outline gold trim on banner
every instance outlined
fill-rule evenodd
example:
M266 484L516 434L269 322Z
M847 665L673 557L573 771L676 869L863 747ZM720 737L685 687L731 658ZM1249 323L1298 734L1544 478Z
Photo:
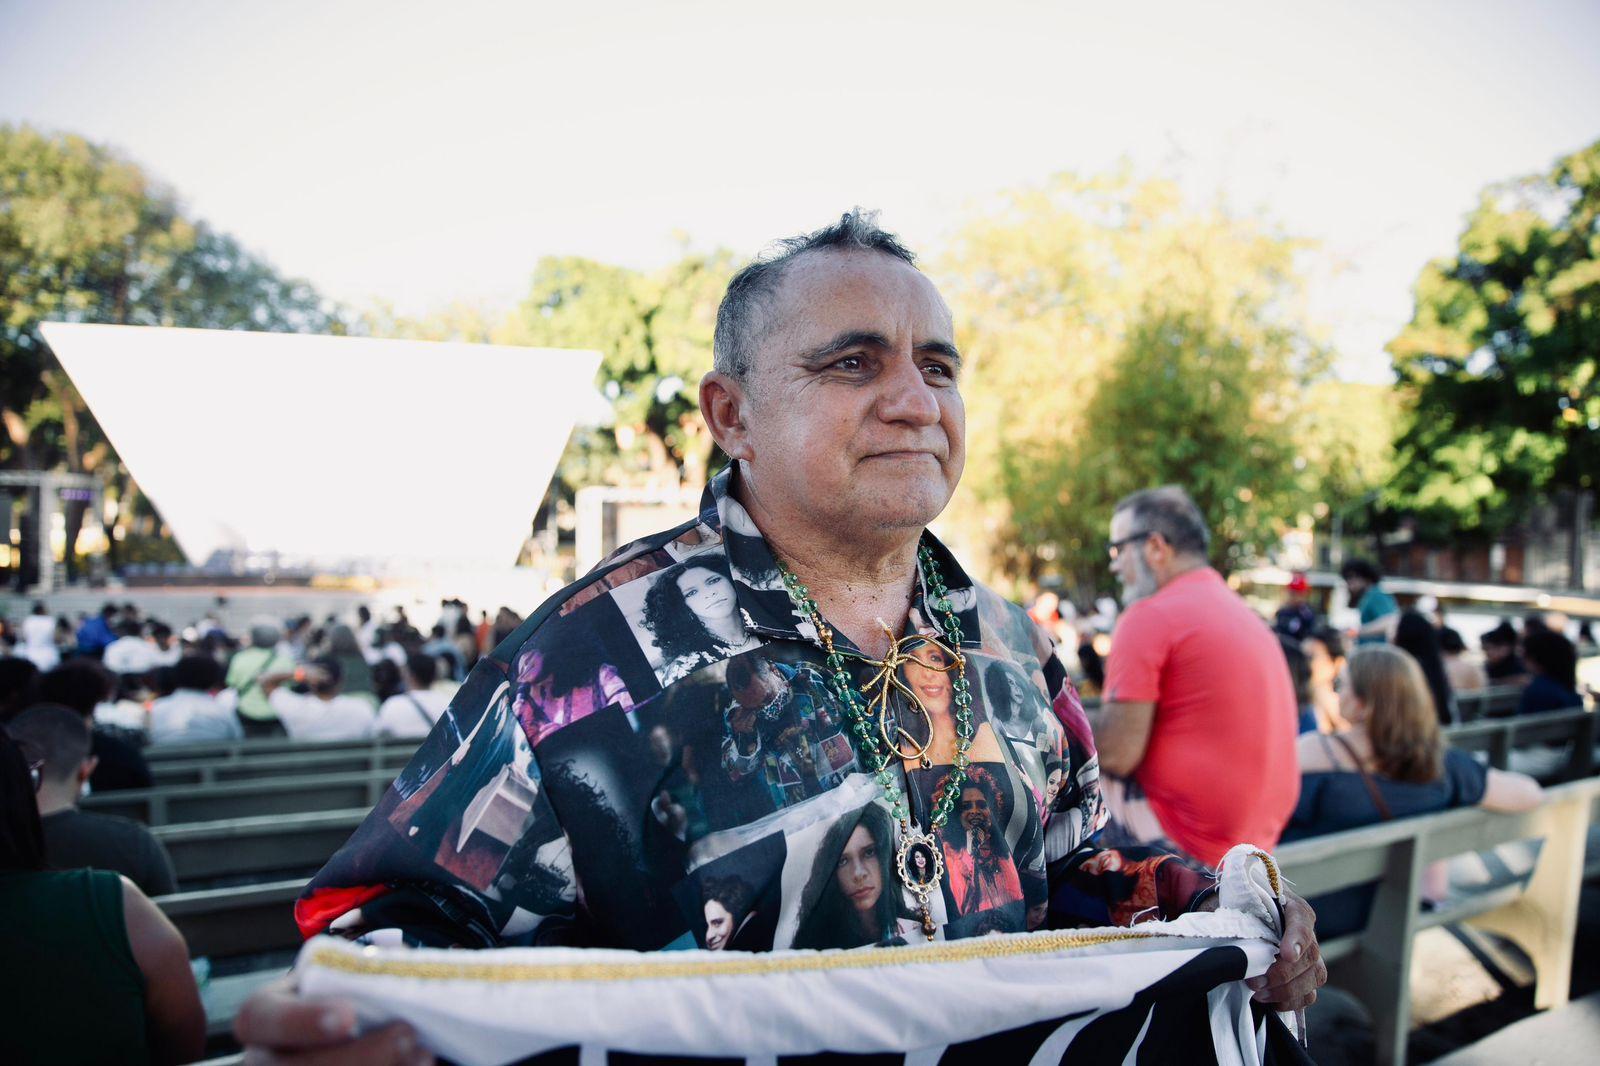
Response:
M776 957L754 953L750 958L717 962L488 963L468 961L414 961L368 957L326 946L312 952L311 964L325 969L360 975L505 982L562 981L610 982L635 980L741 976L886 967L905 964L958 962L1030 955L1139 939L1168 939L1191 945L1202 939L1128 930L1113 933L1077 934L1064 932L1032 935L1025 941L981 939L970 942L914 948L896 948L818 953L815 957ZM916 954L914 959L902 958L908 950Z

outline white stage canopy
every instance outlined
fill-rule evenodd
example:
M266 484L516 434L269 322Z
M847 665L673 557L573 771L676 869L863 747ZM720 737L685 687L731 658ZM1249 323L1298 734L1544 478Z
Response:
M579 414L592 408L598 352L273 333L48 323L41 330L141 489L153 500L191 562L202 565L218 549L325 560L372 561L394 566L511 568Z

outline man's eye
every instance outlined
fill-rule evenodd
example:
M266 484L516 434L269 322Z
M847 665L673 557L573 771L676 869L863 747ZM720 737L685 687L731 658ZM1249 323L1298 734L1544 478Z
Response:
M940 377L946 379L954 379L954 373L951 367L942 363L934 362L923 365L923 372L935 377Z
M834 369L852 371L861 370L864 366L864 360L862 356L858 355L849 355L841 358L832 365Z

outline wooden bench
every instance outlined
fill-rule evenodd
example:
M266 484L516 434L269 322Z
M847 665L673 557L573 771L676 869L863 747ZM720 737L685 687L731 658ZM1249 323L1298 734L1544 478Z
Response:
M138 790L123 790L89 795L80 804L86 810L132 818L154 827L178 823L295 814L375 806L396 775L395 771L384 769L335 774L280 777L205 785L186 785Z
M1442 733L1450 746L1464 750L1487 752L1490 765L1503 770L1511 767L1511 753L1516 749L1542 744L1567 745L1565 761L1548 779L1558 781L1572 780L1590 776L1595 771L1596 715L1580 706L1568 709L1502 718L1487 718L1445 728Z
M291 775L302 776L317 773L346 773L367 770L387 770L394 775L409 762L414 753L414 748L388 745L370 745L357 748L275 753L230 759L164 759L150 764L155 787L208 784Z
M1491 687L1479 690L1455 693L1458 712L1463 723L1470 723L1482 718L1514 713L1520 701L1523 690L1521 685Z
M157 826L151 831L167 850L180 885L208 879L231 878L319 867L347 840L371 808L363 806L290 815L273 815Z
M145 757L153 767L157 762L206 760L214 763L241 760L270 755L299 755L334 752L365 751L372 748L393 748L415 751L421 740L414 738L388 738L380 737L356 740L311 741L295 740L285 737L270 737L240 740L174 743L148 746L144 750Z
M1278 863L1297 893L1312 899L1337 890L1377 882L1370 915L1364 931L1324 942L1321 949L1329 963L1330 982L1360 998L1374 1021L1378 1062L1403 1064L1410 1027L1410 967L1413 939L1421 929L1462 921L1513 940L1528 954L1536 969L1535 1006L1541 1010L1565 1003L1569 990L1580 887L1586 873L1584 852L1590 822L1600 804L1600 777L1555 786L1538 809L1520 814L1496 814L1474 807L1407 819L1282 845L1277 852ZM1433 862L1533 838L1543 840L1536 867L1526 886L1508 885L1453 898L1431 911L1422 910L1422 872Z

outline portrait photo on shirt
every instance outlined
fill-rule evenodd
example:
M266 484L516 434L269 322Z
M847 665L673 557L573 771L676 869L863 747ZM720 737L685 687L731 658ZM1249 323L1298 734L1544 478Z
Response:
M827 708L824 678L802 646L773 644L704 669L638 708L629 716L659 770L650 809L655 820L680 840L692 843L706 834L749 823L832 788L856 770L856 755L842 724Z
M669 889L681 879L686 866L686 844L655 816L661 787L668 774L660 762L661 734L635 728L639 714L653 715L653 700L626 712L614 705L581 719L548 736L537 749L545 794L568 838L576 842L572 855L573 867L591 912L610 916L618 928L598 931L620 943L647 943L660 948L689 930Z
M766 951L772 948L781 902L782 874L787 855L783 833L775 832L699 866L673 889L698 947L715 951Z
M734 654L759 648L761 642L746 630L725 555L719 551L706 551L613 590L611 600L624 617L639 647L663 688Z
M897 674L903 687L894 688L891 701L898 715L898 727L906 734L901 739L901 753L925 749L925 757L935 766L952 764L957 751L958 731L955 683L959 671L955 659L943 645L929 641L906 648L908 658ZM972 700L973 734L967 757L974 761L1003 760L999 739L989 720L982 689L981 660L969 653L966 657L968 690ZM918 769L922 759L906 758L907 770Z
M585 608L580 622L547 627L530 638L517 653L512 662L513 710L531 743L537 748L550 734L608 706L632 707L640 685L645 696L657 690L654 674L641 657L621 615L609 600L596 600Z
M849 948L899 941L913 918L895 869L897 842L895 825L886 806L876 800L833 821L817 845L798 909L800 922L791 947L816 949Z
M1016 903L1020 905L1015 932L1022 929L1024 890L1013 845L1032 845L1038 836L1037 820L1030 818L1032 804L1018 805L1007 766L1003 763L971 764L953 803L947 823L934 833L940 844L945 867L942 888L952 921ZM932 811L939 791L947 787L950 776L949 768L912 774L918 793L918 810ZM955 936L961 926L946 929L946 936Z

